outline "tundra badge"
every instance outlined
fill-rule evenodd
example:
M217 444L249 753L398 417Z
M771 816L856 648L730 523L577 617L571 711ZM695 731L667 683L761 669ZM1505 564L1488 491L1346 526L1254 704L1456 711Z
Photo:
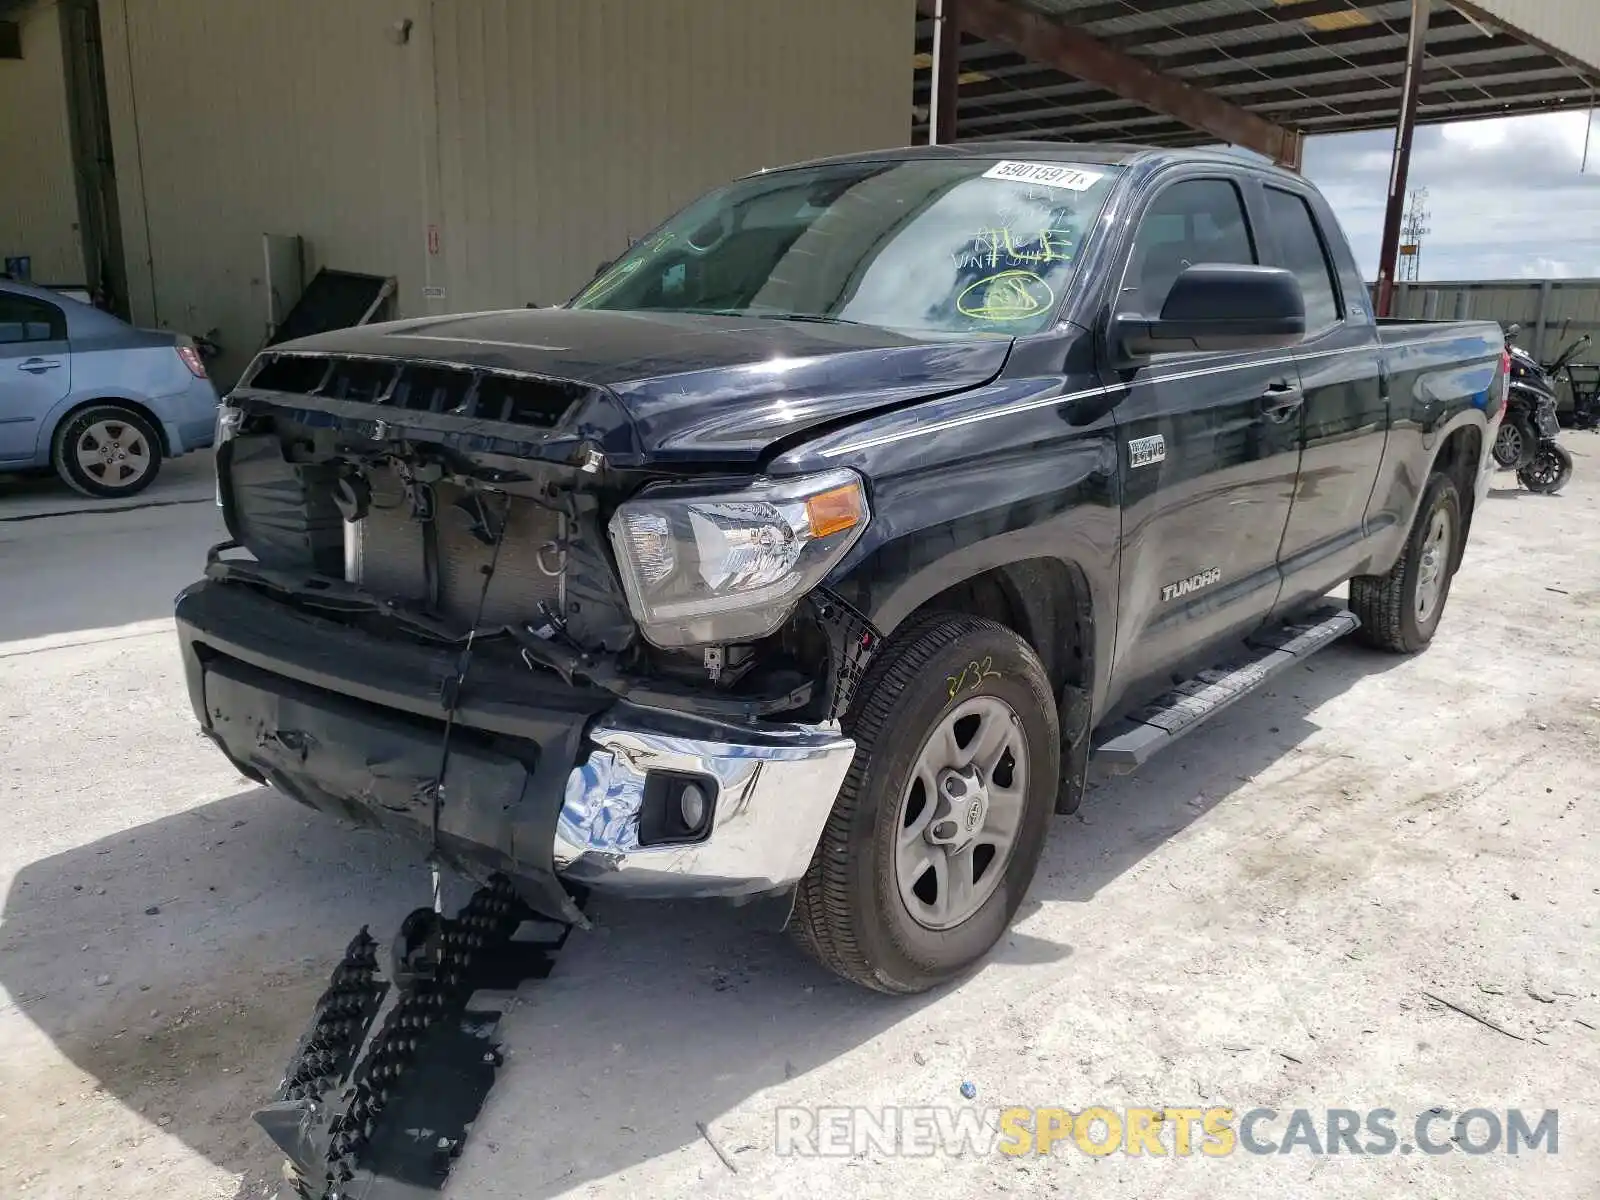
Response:
M1219 582L1221 575L1220 568L1212 567L1188 578L1162 586L1162 602L1168 602Z
M1135 468L1152 465L1164 461L1166 454L1164 435L1157 434L1150 436L1132 439L1128 443L1130 467Z

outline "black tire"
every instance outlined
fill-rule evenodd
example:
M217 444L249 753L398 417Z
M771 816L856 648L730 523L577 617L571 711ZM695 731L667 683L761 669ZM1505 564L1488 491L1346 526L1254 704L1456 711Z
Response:
M1531 465L1517 472L1518 481L1529 491L1541 494L1555 494L1562 490L1570 480L1573 472L1573 461L1570 454L1562 447L1552 442L1540 446Z
M78 492L94 498L121 498L135 495L146 489L159 475L162 463L162 445L159 433L147 418L135 410L113 403L92 405L70 416L56 431L52 445L52 464L58 476ZM109 460L98 474L84 466L77 452L84 438L97 427L109 429L117 439L114 453L128 456ZM138 474L124 475L130 461L137 461L135 446L143 464Z
M1517 416L1507 418L1502 424L1492 448L1492 456L1499 467L1508 470L1527 465L1533 461L1533 454L1540 443L1531 421L1525 417Z
M995 622L965 616L936 614L912 621L882 648L857 694L846 727L858 745L854 759L798 893L789 929L804 950L832 971L868 988L899 995L923 992L961 975L991 949L1010 923L1037 869L1059 780L1060 746L1058 716L1048 679L1035 652L1011 630ZM985 695L1002 699L1016 715L1027 741L1028 781L1017 835L994 892L969 918L946 930L928 929L910 916L896 883L894 853L901 800L927 737L955 706ZM960 678L971 663L986 663L973 684L952 695L945 682Z
M1460 562L1464 528L1460 495L1450 476L1436 472L1429 480L1403 551L1391 570L1383 575L1354 577L1350 582L1350 606L1361 622L1356 638L1369 646L1394 653L1416 653L1430 644L1445 609L1456 564ZM1452 544L1445 548L1443 576L1437 601L1425 620L1418 620L1417 593L1423 547L1436 517L1442 511L1447 515Z

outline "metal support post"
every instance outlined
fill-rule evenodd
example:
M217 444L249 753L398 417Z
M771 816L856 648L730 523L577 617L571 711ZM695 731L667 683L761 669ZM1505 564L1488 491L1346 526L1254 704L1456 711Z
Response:
M960 70L959 59L960 36L958 21L959 0L936 0L934 7L934 23L930 89L929 144L948 144L956 141L958 95Z
M1393 300L1394 279L1407 187L1411 153L1430 12L1431 0L1412 0L1407 61L1398 123L1396 129L1380 255L1375 302L1378 317L1389 317Z

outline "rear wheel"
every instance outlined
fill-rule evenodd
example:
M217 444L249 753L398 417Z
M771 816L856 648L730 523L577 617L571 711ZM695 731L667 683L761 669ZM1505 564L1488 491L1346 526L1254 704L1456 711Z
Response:
M1034 651L1012 631L991 621L959 616L937 616L919 620L886 644L859 692L849 727L858 751L797 897L791 928L803 948L831 970L864 986L891 993L919 993L958 976L985 955L1008 926L1036 870L1058 784L1060 749L1058 717L1046 675Z
M94 405L71 416L56 432L52 450L52 464L63 481L81 493L96 498L113 498L135 495L150 485L158 476L162 460L160 437L147 418L132 409L113 404Z
M1431 476L1401 557L1390 571L1381 576L1360 576L1350 580L1350 607L1362 621L1357 637L1372 647L1400 653L1413 653L1426 647L1434 636L1446 604L1464 533L1459 493L1451 477L1438 472Z
M1532 461L1532 450L1539 442L1530 422L1521 417L1508 417L1501 426L1492 449L1492 455L1497 465L1503 469L1513 469Z

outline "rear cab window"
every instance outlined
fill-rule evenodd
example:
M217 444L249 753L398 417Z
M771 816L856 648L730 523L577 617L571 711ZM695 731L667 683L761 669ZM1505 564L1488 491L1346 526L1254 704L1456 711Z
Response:
M1267 184L1264 188L1267 216L1275 232L1283 267L1291 271L1299 282L1305 302L1307 338L1312 338L1338 325L1345 317L1335 270L1323 232L1308 202L1299 194Z
M29 296L0 291L0 345L66 340L66 319L62 309L45 301Z

